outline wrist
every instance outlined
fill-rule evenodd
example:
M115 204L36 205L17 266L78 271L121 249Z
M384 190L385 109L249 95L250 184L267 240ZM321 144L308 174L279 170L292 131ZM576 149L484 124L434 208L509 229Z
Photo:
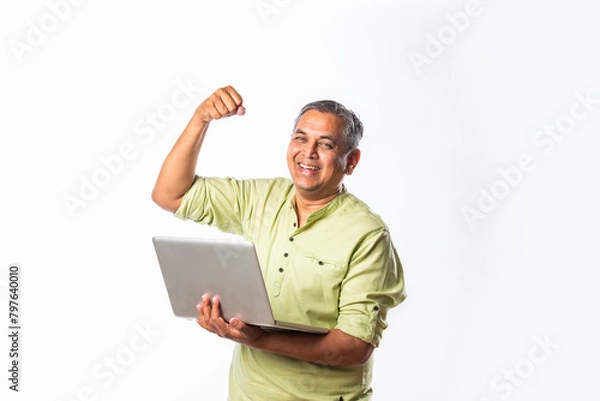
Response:
M196 112L195 112L192 117L191 121L196 124L202 125L204 126L209 124L212 120L210 117L206 116L204 116Z
M194 115L190 120L184 130L183 134L184 136L193 138L194 141L199 138L203 138L209 126L209 122L207 122L198 118Z
M259 336L248 343L246 345L249 347L257 349L264 349L268 341L269 336L273 334L261 329L261 332Z

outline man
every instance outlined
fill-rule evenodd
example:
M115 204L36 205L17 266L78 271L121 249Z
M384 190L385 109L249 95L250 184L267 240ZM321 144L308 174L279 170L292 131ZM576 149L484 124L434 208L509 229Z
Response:
M363 203L346 191L342 178L353 173L360 159L358 144L363 132L362 124L355 114L333 101L314 102L304 107L297 119L287 152L287 162L292 179L241 180L199 177L195 175L196 162L210 122L226 117L245 114L243 99L232 86L217 90L200 105L165 160L151 197L158 205L179 217L215 226L225 231L242 235L256 245L274 314L276 319L328 328L329 332L323 335L288 332L267 332L234 318L227 322L221 317L219 299L205 294L198 308L198 324L206 330L236 342L230 373L229 401L304 400L371 400L371 375L373 363L372 353L387 326L385 319L388 310L405 299L402 267L385 224Z

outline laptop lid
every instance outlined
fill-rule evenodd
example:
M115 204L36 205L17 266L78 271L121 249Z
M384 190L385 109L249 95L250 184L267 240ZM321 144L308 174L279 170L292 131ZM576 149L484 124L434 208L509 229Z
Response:
M203 294L218 295L221 301L221 312L224 319L228 321L235 316L246 323L265 327L286 329L318 333L324 333L329 330L310 326L292 324L288 327L285 322L275 322L255 248L253 243L245 240L188 238L157 236L152 238L158 260L173 312L178 317L193 319L198 317L196 306L200 302Z

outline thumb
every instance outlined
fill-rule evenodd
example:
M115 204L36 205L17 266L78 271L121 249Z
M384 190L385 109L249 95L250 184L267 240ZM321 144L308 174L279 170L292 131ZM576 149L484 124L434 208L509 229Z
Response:
M240 320L236 318L232 318L229 323L234 329L238 330L242 329L244 325L243 324Z
M235 114L240 115L240 116L245 114L246 110L244 106L238 106L238 108L236 110Z

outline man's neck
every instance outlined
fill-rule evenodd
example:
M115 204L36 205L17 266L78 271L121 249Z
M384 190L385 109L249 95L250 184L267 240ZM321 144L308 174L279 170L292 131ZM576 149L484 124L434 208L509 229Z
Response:
M323 208L339 195L342 192L341 187L339 191L325 197L316 199L312 199L308 197L303 196L297 192L295 196L295 203L296 211L298 218L298 228L304 225L308 217L313 213Z

